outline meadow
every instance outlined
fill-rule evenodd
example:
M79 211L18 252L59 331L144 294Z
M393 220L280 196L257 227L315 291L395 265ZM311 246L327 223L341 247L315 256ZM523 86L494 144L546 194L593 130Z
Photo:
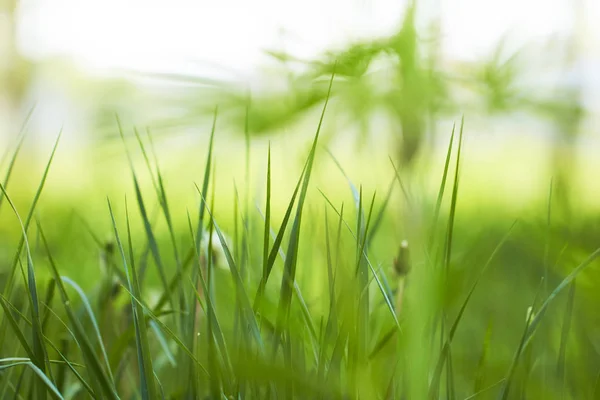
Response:
M150 133L114 121L119 140L105 148L75 154L59 140L46 154L32 153L16 144L7 151L1 167L0 222L0 267L2 291L0 321L0 398L221 399L247 398L432 399L579 399L600 397L598 344L599 233L597 199L599 189L591 172L598 161L585 160L571 171L575 184L568 209L557 207L552 182L538 144L519 138L488 151L481 147L488 139L469 134L469 118L447 126L441 145L431 150L415 170L400 170L385 150L352 152L344 142L320 144L329 118L325 107L312 122L312 132L291 138L234 140L219 132L219 115L203 131L197 145L162 146Z

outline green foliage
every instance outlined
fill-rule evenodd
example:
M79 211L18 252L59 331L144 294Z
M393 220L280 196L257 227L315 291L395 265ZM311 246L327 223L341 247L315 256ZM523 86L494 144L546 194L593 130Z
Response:
M353 207L334 204L326 190L312 198L311 172L321 159L317 145L325 108L308 157L276 232L270 227L276 220L270 147L266 155L265 212L254 215L244 210L244 229L230 240L216 214L214 146L216 117L208 147L202 187L196 186L199 199L197 224L188 213L188 233L180 236L175 217L180 209L167 201L167 185L153 149L151 158L139 133L137 138L165 224L165 235L148 218L140 176L131 170L140 218L130 215L126 202L122 212L109 200L107 216L113 228L115 245L104 246L102 277L89 276L98 283L98 291L88 291L70 275L74 261L54 258L54 248L71 245L46 235L43 227L53 223L53 216L42 213L20 223L21 233L16 261L5 260L8 266L22 266L23 283L13 282L0 298L3 313L0 370L0 392L5 396L71 398L399 398L513 398L524 395L534 398L585 398L593 393L598 369L585 337L589 325L575 304L585 304L590 295L585 285L575 293L576 282L590 282L586 272L596 266L600 251L576 245L567 255L576 268L563 278L564 269L549 268L548 226L536 233L532 225L538 217L525 215L517 226L499 217L481 222L491 230L471 244L473 221L468 221L459 196L464 120L456 142L453 130L438 192L425 195L426 201L416 203L414 190L395 168L393 181L382 198L353 183L339 162L333 158L348 185ZM403 218L408 246L390 238L390 223L395 224ZM38 215L36 232L44 251L34 251L27 226ZM148 256L157 269L142 286L140 267ZM31 208L36 207L51 169L49 162ZM393 258L400 247L400 261L408 266L400 274L393 268ZM4 200L19 215L7 188L0 186ZM308 212L314 203L324 208L323 219ZM263 220L254 234L246 220L257 217ZM538 286L536 299L526 319L525 310ZM536 283L542 275L547 280L548 292ZM37 278L46 265L50 273L45 280ZM172 249L174 257L160 258L166 248ZM158 299L151 302L148 293L156 290ZM397 184L403 187L399 196L392 191ZM502 299L490 293L504 290ZM510 286L519 283L520 294ZM337 83L331 78L331 93Z

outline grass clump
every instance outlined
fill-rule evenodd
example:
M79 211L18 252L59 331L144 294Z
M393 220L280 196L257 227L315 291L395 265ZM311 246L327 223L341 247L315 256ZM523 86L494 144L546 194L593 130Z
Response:
M168 199L166 186L149 133L146 138L134 131L139 147L152 180L158 214L166 225L166 237L157 234L158 221L148 209L149 193L144 193L132 161L130 167L139 219L135 218L127 199L107 199L107 218L113 231L108 243L98 239L91 228L97 247L89 252L102 252L102 270L89 272L89 280L97 282L96 291L86 291L70 276L74 261L53 256L57 246L76 246L45 235L45 227L57 223L51 216L36 212L56 148L54 148L36 194L24 221L6 188L21 144L16 147L3 182L0 183L2 206L8 205L21 230L14 257L0 260L5 267L4 289L0 298L0 392L3 398L120 399L122 398L163 399L320 398L321 399L589 398L595 392L594 356L584 356L586 325L581 323L577 305L584 298L574 288L586 278L582 272L594 265L600 250L590 251L587 259L574 250L570 258L577 267L563 277L558 270L549 271L548 243L540 240L540 254L520 248L525 242L535 248L539 238L554 237L545 232L532 236L526 215L523 223L497 219L489 234L472 245L464 241L474 221L461 221L460 207L461 150L464 138L464 119L458 131L458 140L452 131L438 193L417 193L409 175L392 167L393 179L383 199L353 183L329 151L352 192L352 204L335 204L321 187L319 196L310 183L320 157L319 137L326 113L326 102L306 161L279 222L273 208L271 149L265 154L267 165L264 210L250 213L248 190L243 200L236 196L233 223L222 223L215 212L216 162L213 151L218 114L215 112L201 185L195 185L198 197L197 213L186 212L187 228L178 227L173 216L180 212ZM517 294L504 290L504 299L495 295L512 281L510 264L531 263L529 282L543 276L544 284ZM136 238L132 224L141 223L145 235ZM10 224L8 213L2 214L2 224ZM233 224L233 240L224 233ZM401 232L401 240L394 240L393 230ZM394 187L401 186L402 195L396 197ZM544 361L556 357L552 368ZM511 330L512 321L522 321Z

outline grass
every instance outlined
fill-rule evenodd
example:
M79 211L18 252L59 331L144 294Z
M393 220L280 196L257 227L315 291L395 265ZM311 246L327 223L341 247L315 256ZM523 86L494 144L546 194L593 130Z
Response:
M511 213L477 214L463 205L467 123L452 131L434 191L423 189L414 178L389 163L384 193L353 180L352 174L330 148L323 152L319 140L327 116L325 104L301 172L286 171L287 187L277 189L275 155L270 145L264 154L252 152L248 136L244 153L245 185L234 184L234 200L218 195L218 186L230 184L216 178L221 167L217 152L218 111L214 116L199 182L189 182L197 203L187 210L169 189L171 182L162 171L150 132L129 131L116 122L129 162L133 196L109 194L102 216L83 206L81 218L74 220L76 239L56 227L68 220L44 207L44 190L58 147L54 148L24 220L8 186L22 142L6 158L8 163L0 188L0 214L3 236L18 240L10 254L0 251L3 279L0 324L0 392L3 398L166 398L302 398L377 399L590 398L595 391L600 363L594 347L598 272L597 227L588 225L586 214L568 222L551 216L550 208L532 206L515 222ZM319 164L329 159L335 164L347 197L329 187L315 184ZM264 161L262 200L253 207L249 184L250 158ZM111 228L111 237L104 241L87 220L104 220ZM133 132L146 176L139 172L128 140ZM65 198L54 209L68 208ZM94 265L100 253L103 268Z

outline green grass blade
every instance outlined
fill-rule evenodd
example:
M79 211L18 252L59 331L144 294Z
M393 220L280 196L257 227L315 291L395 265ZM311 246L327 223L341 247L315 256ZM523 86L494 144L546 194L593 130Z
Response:
M181 285L185 275L190 267L196 262L194 259L195 249L195 245L191 246L182 262L182 271L177 273L171 280L169 284L169 292L163 292L156 304L153 308L155 314L159 313L162 308L169 302L169 297L168 293L171 293L177 289L177 287Z
M337 311L336 301L335 284L337 269L334 270L331 244L329 232L329 226L327 208L325 208L325 219L326 251L328 281L329 307L329 313L326 330L329 334L333 328L333 321L337 320ZM326 338L330 337L327 334Z
M160 254L157 241L153 232L141 191L138 180L131 157L126 147L125 138L119 117L116 118L120 136L124 144L131 170L138 207L141 215L148 242L149 247L157 268L161 282L163 286L163 290L169 295L169 302L172 308L175 309L175 304L168 283L163 263ZM153 376L149 372L149 376ZM136 275L136 281L138 278Z
M335 74L332 74L329 84L328 93L322 111L317 129L310 153L307 160L306 174L304 175L302 187L296 210L296 214L292 228L288 245L287 256L284 266L284 271L281 285L275 336L273 351L273 355L275 355L278 341L277 339L282 332L282 330L289 318L289 312L292 296L293 283L295 279L298 254L302 213L316 153L316 149L329 99L331 94L331 90Z
M56 282L53 279L48 282L48 287L46 291L46 295L43 304L50 305L51 305L55 295ZM41 324L42 322L42 330L46 332L49 316L49 312L47 311L43 314Z
M3 184L5 188L8 188L10 181L18 155L22 147L25 137L23 134L17 144L16 148L13 153L10 161L8 167L7 171L4 178ZM4 193L0 193L0 210L4 200Z
M361 227L361 233L358 239L361 243L357 243L359 251L358 252L359 255L357 261L356 270L358 271L361 262L366 252L368 235L373 209L376 195L376 191L373 195L370 207L368 216L366 220L366 223L362 229ZM361 199L362 197L362 186L361 188Z
M370 229L367 241L367 247L371 243L379 229L383 220L388 205L392 195L396 180L396 177L394 177L391 182L388 189L386 196L380 210L374 220L372 228Z
M450 266L454 228L454 224L456 212L460 168L461 154L463 139L464 116L463 117L460 130L456 162L453 188L450 209L448 226L444 256L444 267L447 273Z
M17 400L21 399L20 392L21 394L21 387L23 383L25 375L26 370L22 369L18 379L17 384L14 388L14 393L13 400ZM2 393L2 398L7 398L6 390ZM8 389L9 385L6 385L5 389L7 389ZM11 370L9 373L12 372Z
M213 398L218 398L222 389L221 372L220 364L218 364L215 346L215 335L213 330L214 314L212 313L213 309L212 305L214 301L214 284L213 258L210 249L213 249L213 224L211 219L208 230L209 235L208 240L207 269L206 267L207 277L207 287L205 291L205 295L208 313L209 317L207 321L207 352L209 372L211 378L209 383L211 396ZM214 193L215 187L213 183L210 208L214 209Z
M561 394L564 394L566 387L566 351L568 339L570 331L573 312L576 286L575 281L573 281L570 286L567 303L564 316L561 337L556 373L557 375L557 379L561 386Z
M309 310L306 302L303 295L297 282L293 282L293 288L294 294L299 303L300 309L302 313L305 324L309 331L310 336L313 349L315 353L315 359L318 359L318 351L317 350L319 341L313 319ZM279 246L277 253L285 264L286 260L286 256L284 251ZM276 236L271 228L270 230L271 236L276 241ZM257 312L257 303L255 299L254 311ZM262 218L264 218L264 216L259 208L258 210Z
M218 108L215 108L213 117L213 121L211 131L209 142L208 151L205 167L203 182L201 193L202 199L206 199L208 194L208 189L211 173L212 158L214 143L214 136L216 129L216 125L218 114ZM196 248L198 253L200 253L200 242L202 238L204 225L205 203L201 200L199 208L198 220L196 232Z
M225 337L221 328L214 306L213 302L207 296L206 305L206 311L208 316L211 321L211 334L219 347L220 352L223 356L227 366L231 372L232 368L231 366L232 364L228 353L227 346L225 341ZM194 291L197 300L201 305L202 301L202 297L198 290L194 287ZM208 289L207 285L205 280L202 281L204 293L207 293ZM194 284L190 281L191 285L194 286Z
M268 277L269 272L268 267L268 262L270 242L270 231L271 227L270 224L271 202L271 149L269 144L268 152L267 171L267 177L266 200L264 224L263 245L263 273L261 281L261 285L266 284ZM259 290L264 290L264 286L261 286Z
M446 184L449 170L450 161L455 134L455 129L456 127L454 123L452 130L445 161L444 168L437 199L436 204L435 211L434 209L433 225L432 229L436 225L438 220Z
M31 369L43 384L53 398L58 399L64 400L64 398L50 379L40 368L30 361L18 361L10 364L6 364L0 365L0 371L4 370L18 366L25 366ZM45 398L45 393L42 393L42 398ZM0 364L2 361L0 359Z
M154 162L155 160L156 174L157 178L155 178L151 164L142 140L137 129L133 129L135 134L147 166L148 172L151 176L152 182L161 208L166 222L171 242L171 246L173 247L174 257L178 273L180 273L182 268L176 237L166 192L162 175L158 164L158 160L153 148L152 147ZM179 307L182 311L187 309L184 290L182 286L179 286L178 294L179 296ZM182 316L181 324L182 328L185 322ZM152 143L149 131L147 133L151 143Z
M243 312L244 322L248 327L253 336L256 343L262 352L264 345L260 334L260 330L252 307L247 293L236 263L232 256L229 246L221 230L215 220L211 210L207 206L206 210L218 236L235 285L237 297L240 302L241 311Z
M149 325L156 337L169 362L172 367L176 367L177 363L170 349L166 339L164 335L160 330L157 324L153 320L149 320Z
M42 327L39 309L39 302L37 290L37 286L35 272L28 238L26 228L14 204L2 184L0 184L0 188L14 213L19 223L26 250L27 260L27 278L26 285L29 292L28 300L31 306L33 353L33 362L40 371L45 374L47 367L49 367L48 362L47 351L44 344ZM46 396L40 389L37 392L39 398Z
M412 205L412 201L413 201L407 190L405 186L402 178L399 171L396 166L392 158L390 156L389 159L395 174L395 178L398 182L401 188L403 196L406 201L408 206L411 207Z
M396 315L394 304L391 297L388 294L388 292L384 286L370 260L363 248L362 255L375 280L393 319L397 328L400 329L400 325ZM352 229L343 217L343 205L341 211L338 210L323 192L319 190L321 194L329 205L336 213L340 217L338 227L338 232L337 236L338 240L338 249L339 247L339 243L342 223L344 224L352 236L354 240L358 242L358 237L352 230ZM360 289L362 294L366 286Z
M528 328L526 342L524 347L528 346L537 327L544 315L548 307L558 294L573 282L578 275L595 260L600 256L600 248L598 248L585 260L580 264L566 277L561 282L550 294L545 300L536 314Z
M538 290L535 297L529 312L527 316L525 327L522 334L519 345L513 357L513 359L506 376L504 384L502 388L501 393L499 397L502 400L508 399L509 394L513 379L520 357L524 350L529 330L531 326L533 318L536 303L540 293L542 287L543 281L543 277Z
M256 311L265 287L279 252L280 252L281 246L288 223L292 213L296 198L299 192L301 185L307 166L306 163L297 183L291 199L288 203L288 206L279 230L270 251L266 268L266 274L263 278L262 276L259 285L259 289L256 294L254 302L254 308Z
M162 329L162 331L166 333L168 337L172 339L178 346L181 349L189 356L191 360L195 362L197 366L199 366L206 376L209 376L208 372L206 369L196 357L193 353L173 331L156 315L138 298L127 288L123 286L123 288L128 294L135 303L142 309L144 313Z
M30 359L32 359L35 357L34 353L27 340L24 333L19 327L18 323L14 317L11 312L11 308L8 301L5 297L0 295L0 304L4 310L4 314L6 317L9 324L12 329L14 334L25 351Z
M472 400L478 397L482 394L500 385L505 382L504 378L499 381L483 389L482 389L467 397L463 400Z
M331 152L329 149L325 149L328 154L332 159L346 180L350 188L355 202L355 206L360 210L359 203L360 205L360 194L353 182L350 179L344 170L339 162ZM363 217L364 219L364 214Z
M478 363L476 372L477 371L473 392L476 393L480 392L483 388L483 383L485 379L485 367L487 360L490 348L491 338L493 330L491 321L490 321L486 330L486 334L483 343L481 354Z
M442 372L450 347L451 343L468 304L478 285L483 276L491 264L496 255L508 239L518 221L515 221L501 240L497 245L480 271L463 302L459 311L453 323L440 353L432 379L430 389L430 398L433 399L439 391L439 385Z
M12 153L11 160L10 160L3 184L5 188L8 188L9 181L16 163L16 160L24 142L25 136L26 138L25 130L32 116L36 106L32 106L29 111L22 124L18 135L19 139L15 148ZM8 147L0 162L0 167L4 164L5 158L10 154L10 150ZM4 199L3 193L0 193L0 210Z
M147 333L147 328L142 310L137 303L132 301L132 307L136 337L136 343L140 376L141 394L143 399L156 399L157 395L151 356ZM108 201L108 205L114 231L116 242L121 255L124 268L128 277L128 282L130 290L140 298L140 289L136 271L133 262L128 266L127 259L118 231L114 215L110 201ZM130 250L131 260L133 260L133 252L131 246L131 236L128 212L126 207L126 213L127 227Z
M86 367L70 362L64 354L66 350L61 350L47 337L44 338L48 344L59 356L63 361L63 365L70 369L82 386L88 393L91 397L95 397L93 388L88 384L75 367ZM46 306L48 310L48 313L53 315L69 333L74 342L78 343L74 333L58 315L53 310ZM64 367L57 373L56 385L60 392L63 393L61 389L64 385L65 378L66 376ZM63 343L66 343L66 349L68 349L68 340L63 340Z
M90 303L81 287L76 283L67 277L64 276L60 278L66 283L73 287L80 297L94 329L94 332L97 337L99 346L106 364L106 369L111 385L114 386L114 378L111 371L108 356L105 348L103 339L98 325Z
M114 400L119 398L116 392L116 388L112 385L107 373L104 370L91 344L87 334L75 312L72 309L71 302L57 268L41 225L38 220L38 225L37 225L41 240L47 254L51 272L55 281L66 312L73 329L73 335L77 342L81 350L90 379L91 385L96 396L101 396L102 392L108 398Z
M3 292L5 297L10 300L13 288L16 269L21 255L22 250L25 244L27 231L31 222L49 173L50 167L54 158L62 133L62 129L57 138L46 166L44 172L37 189L24 224L24 228L25 236L22 237L17 247L17 250L12 261L8 278ZM0 332L0 343L4 343L5 329ZM3 197L7 194L1 183Z

